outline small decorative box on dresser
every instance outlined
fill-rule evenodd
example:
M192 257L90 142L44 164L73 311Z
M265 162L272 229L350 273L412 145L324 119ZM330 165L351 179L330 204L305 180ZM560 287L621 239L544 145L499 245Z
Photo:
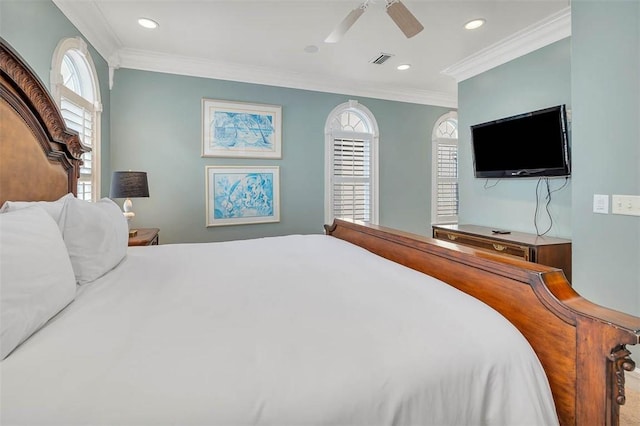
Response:
M449 241L459 244L521 258L528 261L562 269L568 281L571 281L571 240L518 232L496 233L504 231L488 227L473 225L433 225L433 238Z
M138 228L136 236L129 237L128 246L142 246L159 245L159 228Z

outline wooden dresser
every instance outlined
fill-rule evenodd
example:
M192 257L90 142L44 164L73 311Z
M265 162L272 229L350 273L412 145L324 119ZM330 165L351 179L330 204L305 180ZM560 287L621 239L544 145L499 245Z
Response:
M559 268L563 270L568 281L571 281L571 240L518 232L511 232L507 234L497 234L493 232L497 228L473 225L433 225L433 237L437 239L454 242L458 244L469 246L520 258L532 262Z

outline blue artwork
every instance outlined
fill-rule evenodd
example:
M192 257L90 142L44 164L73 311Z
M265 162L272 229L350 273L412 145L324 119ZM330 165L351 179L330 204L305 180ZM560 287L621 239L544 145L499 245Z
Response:
M249 150L270 151L274 150L274 129L273 116L269 114L261 114L234 112L215 111L213 116L211 132L212 137L211 144L211 149L226 149Z
M282 107L277 105L258 104L210 99L202 99L202 106L202 157L269 158L282 158L282 138L281 134L282 122Z
M267 217L274 216L274 173L268 172L266 173L214 173L213 178L214 191L213 214L213 219L230 219L234 218Z

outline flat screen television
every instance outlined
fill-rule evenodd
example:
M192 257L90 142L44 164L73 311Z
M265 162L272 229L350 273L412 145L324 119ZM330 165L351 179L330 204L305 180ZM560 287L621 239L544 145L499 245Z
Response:
M476 178L517 178L570 176L570 157L565 104L543 109L496 120L471 126L474 172Z

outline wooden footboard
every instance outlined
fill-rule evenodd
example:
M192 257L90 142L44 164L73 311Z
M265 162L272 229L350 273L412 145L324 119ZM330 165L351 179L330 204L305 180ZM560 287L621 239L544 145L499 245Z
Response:
M619 425L619 406L625 403L624 372L633 370L635 365L626 346L640 343L640 318L594 304L580 296L571 286L561 270L465 247L450 243L373 225L337 220L330 226L325 226L326 234L351 242L381 256L437 278L490 305L516 326L528 340L537 354L548 376L561 425Z

